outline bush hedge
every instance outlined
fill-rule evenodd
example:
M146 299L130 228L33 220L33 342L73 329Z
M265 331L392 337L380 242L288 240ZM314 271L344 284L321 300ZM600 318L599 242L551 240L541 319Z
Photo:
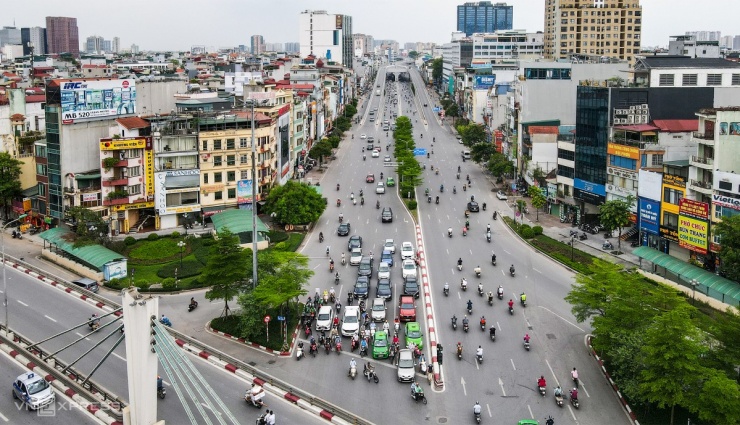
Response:
M543 234L543 230L542 226L534 226L532 229L534 233L535 236L538 236Z

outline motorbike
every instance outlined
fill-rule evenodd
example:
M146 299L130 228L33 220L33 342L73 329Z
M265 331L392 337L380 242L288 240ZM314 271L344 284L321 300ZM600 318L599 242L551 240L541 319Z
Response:
M474 411L474 415L475 417L476 423L481 423L481 414L479 413L475 413Z
M482 363L483 359L483 358L482 354L480 354L476 353L476 357L479 364Z
M457 179L460 179L460 173L457 173L456 175Z
M450 239L453 235L453 233L451 229L448 229L448 236Z
M338 285L340 281L340 278L338 274L336 274L335 277L335 285ZM342 265L346 264L345 260L343 258L342 263Z
M256 420L256 425L267 425L267 421L266 416L267 418L267 413L262 413Z
M466 291L467 287L467 281L464 279L462 279L461 282L461 289L464 291Z
M499 290L501 291L498 291L497 296L498 294L498 299L503 300L503 290Z
M540 394L544 397L546 394L546 387L540 386L538 386Z
M579 400L577 398L573 398L571 395L570 401L572 405L575 409L578 409L579 407Z
M462 269L462 264L460 263L457 264L458 271L461 271Z
M496 263L496 259L492 258L491 263L493 266L496 266L497 262Z
M445 296L448 296L449 294L449 286L447 285L445 285L444 289L443 287L443 292Z
M336 189L338 192L340 189L340 184L337 184Z
M490 331L489 330L490 339L493 341L495 341L495 328L492 327Z
M482 288L482 283L479 283L478 288L478 292L479 296L483 296L484 295L483 286ZM477 273L475 274L478 274L478 278L479 277L481 276Z
M331 349L331 344L328 338L327 338L324 343L325 353L328 355L330 353Z
M432 196L429 196L427 197L428 203L431 203L432 198L430 197Z
M453 330L456 330L457 326L457 318L453 316L451 320Z
M160 399L164 399L166 396L166 390L163 386L157 388L157 395Z
M523 308L526 308L527 305L526 300L524 300L520 299L520 303Z
M245 401L253 406L261 409L264 405L263 399L265 394L264 390L258 386L254 386L250 389L247 389L246 393L244 397Z
M459 360L463 359L462 358L462 355L463 349L461 345L458 345L457 348L457 355Z
M489 291L488 296L488 300L489 306L492 306L493 304L493 293Z
M491 232L487 232L486 237L488 243L490 243L492 238Z
M365 357L363 356L367 355L367 350L366 346L361 346L360 350L359 352L361 357Z
M563 407L563 396L561 395L555 395L555 401L558 407Z
M486 322L485 320L481 320L480 323L481 331L485 331L486 327Z
M318 351L318 347L316 343L314 342L312 343L311 343L309 351L312 356L315 357L315 356Z
M515 275L515 270L512 266L512 268L510 268L510 274L513 278Z
M379 384L379 379L377 375L374 371L374 369L366 369L363 373L366 378L367 378L368 382L372 380L377 384L378 382Z
M485 211L487 210L487 205L488 204L484 203L482 205L482 210Z
M189 303L188 310L188 312L190 312L197 308L198 304L197 302L192 302L194 303Z
M439 196L437 196L435 200L435 204L439 204Z
M376 209L379 209L380 207L380 203L378 202L380 201L376 202Z
M512 316L514 311L513 306L509 306L509 310L510 316L511 314Z
M341 341L337 341L335 345L335 350L338 356L341 353L342 349Z
M528 341L524 341L524 347L526 351L529 351L530 349L530 342Z
M497 220L497 211L494 211L493 215L493 219L496 220Z
M463 328L464 332L468 332L469 328L469 324L465 322L463 322Z
M350 376L352 380L354 380L357 374L356 366L351 366L349 370L349 372L348 376Z
M415 402L423 401L423 404L427 404L427 400L425 397L423 390L418 390L420 391L412 391L411 397L413 398Z
M304 356L303 346L303 342L300 342L297 347L296 352L296 357L297 361L300 361Z
M482 271L481 271L480 267L476 267L474 270L474 272L476 275L476 277L480 278L481 274ZM482 291L482 288L479 284L479 291ZM482 296L482 293L481 294Z
M607 250L611 250L614 248L612 243L609 241L605 241L602 245L602 249Z
M348 292L347 297L347 305L351 305L353 300L353 296L352 292Z
M320 235L319 238L319 243L323 243L324 239L323 235Z

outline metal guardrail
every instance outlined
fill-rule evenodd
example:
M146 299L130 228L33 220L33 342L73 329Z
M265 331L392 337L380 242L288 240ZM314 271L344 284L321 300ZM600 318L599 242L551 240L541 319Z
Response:
M168 331L175 337L184 341L188 344L207 352L218 359L231 364L249 373L255 377L259 378L312 404L319 407L348 422L359 425L373 425L373 423L361 418L338 406L316 396L308 392L294 387L282 380L259 370L246 363L227 354L219 351L188 336L169 327Z

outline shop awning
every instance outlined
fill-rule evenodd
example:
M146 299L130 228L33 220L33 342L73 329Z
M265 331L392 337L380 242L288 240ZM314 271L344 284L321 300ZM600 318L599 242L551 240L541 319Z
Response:
M690 264L686 262L646 246L635 248L633 254L654 264L663 267L672 273L677 275L679 279L685 282L690 282L695 279L699 285L717 293L722 294L737 301L735 305L740 301L740 284ZM707 293L710 291L701 291Z

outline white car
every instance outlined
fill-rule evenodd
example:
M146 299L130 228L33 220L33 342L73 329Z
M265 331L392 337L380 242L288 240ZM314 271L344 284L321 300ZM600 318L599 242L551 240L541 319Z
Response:
M507 200L507 198L506 194L502 191L498 191L496 195L496 197L500 200Z
M384 194L385 192L385 186L383 182L379 182L377 185L376 190L376 194Z
M402 260L409 259L413 259L414 257L414 247L412 243L410 242L403 242L401 250L401 256Z
M415 376L415 371L413 354L410 349L403 349L399 350L398 357L397 378L399 382L410 382L414 380Z
M333 318L333 308L330 306L322 306L319 310L316 321L316 325L315 326L317 332L323 330L327 331L331 329Z
M388 155L387 154L384 158L384 162L387 163L391 162L391 157Z
M395 244L393 239L386 239L384 243L383 251L384 250L386 250L391 252L391 254L395 254L396 249Z
M380 262L378 269L378 273L377 278L380 279L390 279L391 269L388 263L386 262Z
M362 252L361 248L353 248L350 255L350 259L349 262L351 266L357 266L359 265L362 258Z
M360 313L359 306L344 306L344 314L341 327L341 332L343 336L351 336L359 331Z
M379 152L377 150L373 150L371 154L371 157L375 158L379 158Z
M380 322L384 321L386 318L386 306L384 298L374 298L371 308L371 317L373 321Z
M414 261L409 259L403 261L402 272L402 276L405 280L407 276L412 276L416 277L417 270L416 269L416 265Z
M365 134L361 134L360 137L362 139L366 139L367 137L367 135Z

